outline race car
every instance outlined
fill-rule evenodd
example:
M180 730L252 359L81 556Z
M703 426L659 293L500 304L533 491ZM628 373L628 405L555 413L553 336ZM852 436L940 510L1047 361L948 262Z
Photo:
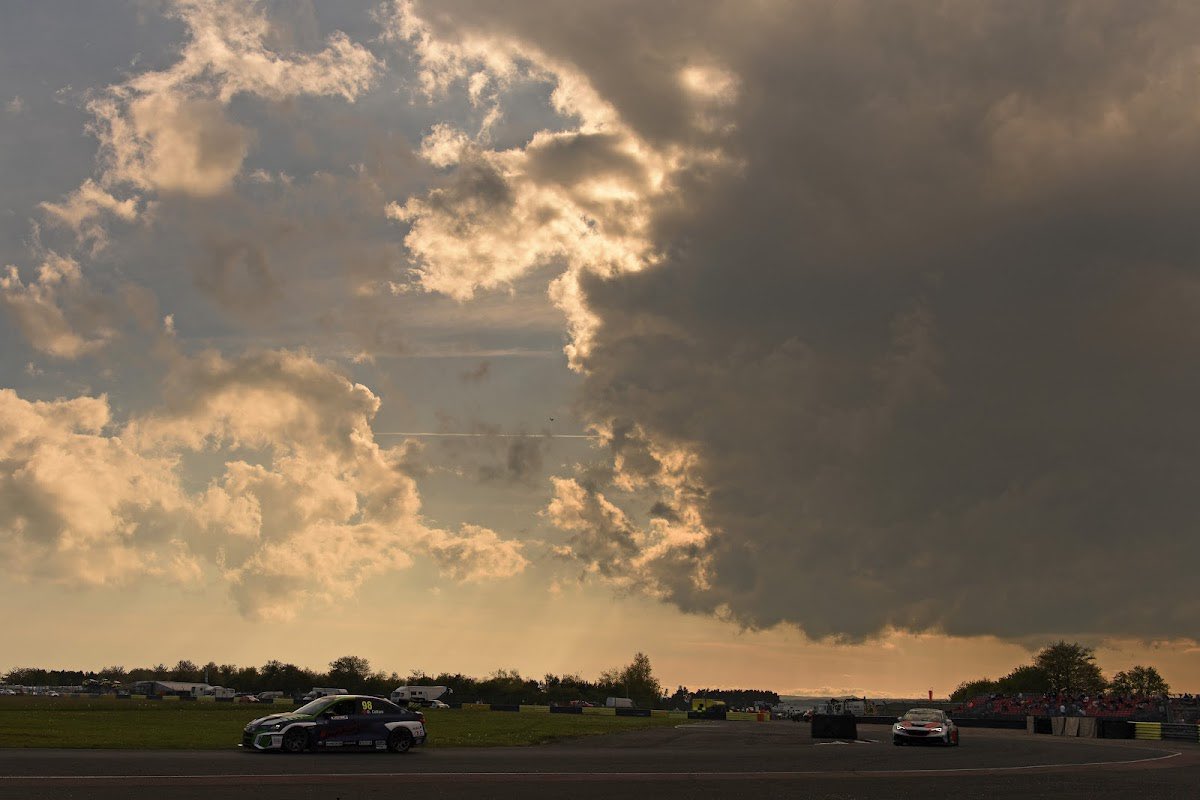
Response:
M926 708L914 708L905 713L893 726L893 744L898 745L913 743L935 742L948 746L957 746L959 742L959 732L957 726L942 710Z
M412 746L424 744L427 736L423 714L402 708L382 698L355 695L321 697L288 713L275 714L253 720L245 727L240 747L250 750L295 753L324 749L386 750L397 753L407 752Z

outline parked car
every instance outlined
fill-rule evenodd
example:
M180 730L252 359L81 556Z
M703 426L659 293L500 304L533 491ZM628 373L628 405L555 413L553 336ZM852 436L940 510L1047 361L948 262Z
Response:
M407 752L412 746L424 744L427 736L423 714L402 708L382 698L356 695L336 695L319 698L289 713L274 714L254 720L245 727L241 744L244 749L261 751L278 750L289 753L329 749L387 750L398 753Z
M953 721L941 709L921 708L914 708L899 717L893 727L893 744L898 745L917 743L935 742L949 746L957 746L959 742L959 731Z

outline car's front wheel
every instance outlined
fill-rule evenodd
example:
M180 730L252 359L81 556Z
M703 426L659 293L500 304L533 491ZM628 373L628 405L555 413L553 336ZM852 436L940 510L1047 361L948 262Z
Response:
M899 746L903 744L902 738L898 736L893 736L893 745Z
M293 729L284 734L282 741L281 748L285 753L299 753L304 752L307 748L307 733L302 729Z
M387 746L388 750L394 753L406 753L411 747L413 743L413 739L411 734L407 729L401 728L397 728L390 733L387 742Z

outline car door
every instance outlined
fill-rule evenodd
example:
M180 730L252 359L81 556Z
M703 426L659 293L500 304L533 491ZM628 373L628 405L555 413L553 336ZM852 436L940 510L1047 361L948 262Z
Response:
M338 701L322 712L317 734L317 741L318 747L340 747L353 746L357 741L357 727L359 720L357 713L357 701L353 699L344 699Z
M357 699L355 709L355 744L362 748L374 747L381 748L386 746L387 731L382 722L385 716L387 708L392 707L389 702L378 698L365 697Z

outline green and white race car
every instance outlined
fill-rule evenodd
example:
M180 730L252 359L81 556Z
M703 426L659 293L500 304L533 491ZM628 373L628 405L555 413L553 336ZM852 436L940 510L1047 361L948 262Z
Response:
M296 753L326 749L385 750L398 753L407 752L412 746L424 744L427 736L424 715L398 706L383 698L352 695L338 695L319 698L290 712L271 715L253 720L244 729L241 746L248 750Z

